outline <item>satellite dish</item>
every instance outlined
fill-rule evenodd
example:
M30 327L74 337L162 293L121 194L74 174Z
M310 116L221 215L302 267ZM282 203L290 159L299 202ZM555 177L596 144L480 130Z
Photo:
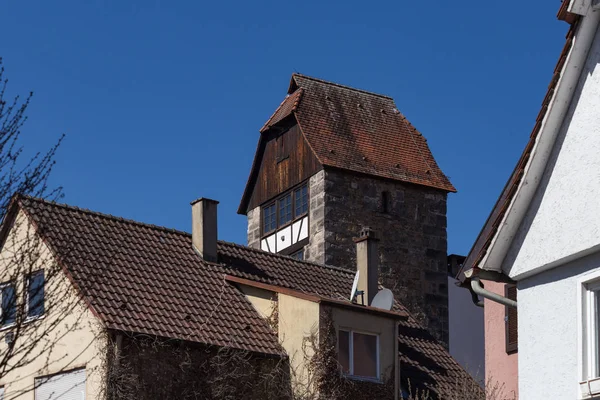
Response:
M380 290L373 299L371 305L373 307L382 309L387 310L391 310L394 300L392 291L388 289L384 288L384 289Z
M350 296L350 300L351 302L355 302L356 296L357 298L358 291L357 291L359 279L359 271L356 271L355 277L353 283Z

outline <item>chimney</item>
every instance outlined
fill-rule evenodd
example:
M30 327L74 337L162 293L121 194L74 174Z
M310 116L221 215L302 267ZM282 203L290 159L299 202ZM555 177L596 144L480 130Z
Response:
M364 227L359 233L359 237L354 239L356 246L357 268L359 275L358 289L364 291L364 297L366 300L366 305L371 305L373 299L378 291L379 268L378 239L375 232L368 227Z
M213 262L217 262L217 209L218 201L206 198L200 198L190 203L192 207L192 241L194 249L201 255L204 260Z

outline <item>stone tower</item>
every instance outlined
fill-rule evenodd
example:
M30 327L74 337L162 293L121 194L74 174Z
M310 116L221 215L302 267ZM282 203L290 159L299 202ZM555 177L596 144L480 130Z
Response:
M293 74L286 97L261 130L257 151L238 212L248 217L248 245L265 250L354 270L356 266L354 238L365 225L378 232L379 239L381 284L394 292L395 296L441 341L448 344L448 311L446 201L448 192L456 191L438 166L424 138L397 109L392 98L301 75Z

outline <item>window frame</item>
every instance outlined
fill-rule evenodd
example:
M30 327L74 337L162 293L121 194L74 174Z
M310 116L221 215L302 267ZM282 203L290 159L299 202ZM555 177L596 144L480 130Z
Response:
M303 245L300 249L293 252L289 254L289 256L299 261L305 261L304 254L305 250ZM297 256L301 253L302 253L302 258L298 258Z
M17 301L17 288L16 284L14 280L4 282L0 283L0 331L8 329L16 325L17 321L18 306ZM15 298L14 310L15 314L13 322L4 324L1 323L4 316L4 310L2 306L3 296L3 290L7 287L13 287L13 294Z
M598 354L598 349L599 345L598 340L600 333L600 317L598 313L600 309L598 302L600 299L600 270L596 270L593 274L586 275L579 279L577 288L578 342L579 391L582 399L594 398L600 394L600 354Z
M43 269L40 269L29 273L25 275L24 282L26 292L25 297L25 321L30 321L42 318L46 315L46 306L45 302L46 294L46 277ZM29 290L30 286L30 279L38 275L42 275L42 310L41 314L37 315L29 315L30 309L30 294Z
M307 180L291 188L280 194L275 198L267 202L260 206L261 226L261 239L272 234L277 231L291 225L303 217L308 216L310 208L310 200L309 181ZM306 211L300 214L296 215L296 192L304 187L306 187L307 206ZM288 196L290 196L291 216L290 220L282 224L280 222L280 201L285 199ZM265 209L270 207L275 205L275 220L276 218L275 228L270 230L266 230L265 221Z
M336 343L338 358L340 353L339 340L339 331L348 332L349 336L348 343L349 348L348 351L349 369L348 373L341 371L343 376L353 379L370 381L375 382L381 382L380 359L380 336L378 333L370 332L344 327L340 327L337 332ZM376 377L363 376L359 375L354 375L354 335L355 333L372 336L376 336Z

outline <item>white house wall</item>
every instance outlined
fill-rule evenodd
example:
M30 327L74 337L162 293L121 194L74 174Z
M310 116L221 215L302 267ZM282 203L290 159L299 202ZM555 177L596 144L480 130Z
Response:
M469 290L455 286L456 279L448 277L448 284L449 314L449 349L450 353L472 376L478 380L483 381L485 376L485 355L484 350L485 346L484 337L484 312L483 308L478 307L473 303Z
M518 282L519 365L519 394L521 399L579 399L579 386L580 376L578 363L579 349L579 339L578 326L581 317L578 312L577 288L583 276L592 274L600 269L600 253L595 253Z
M585 68L582 72L571 104L558 137L544 175L528 211L503 263L503 269L510 272L510 277L517 278L529 275L537 269L548 268L590 252L600 243L600 162L600 40L597 32L589 53Z

